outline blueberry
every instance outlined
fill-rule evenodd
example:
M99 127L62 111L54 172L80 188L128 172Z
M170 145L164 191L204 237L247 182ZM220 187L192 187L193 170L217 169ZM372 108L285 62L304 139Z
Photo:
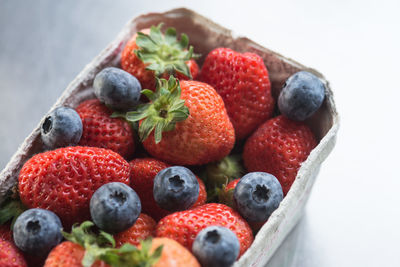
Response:
M41 126L41 137L43 142L47 147L51 149L61 147L70 146L78 144L82 135L83 127L81 119L77 112L74 109L66 107L58 107L49 113L46 117L44 121Z
M277 209L283 198L283 193L281 185L275 176L264 172L253 172L247 174L241 178L234 190L233 198L235 207L240 214L249 222L265 222L270 216L275 209Z
M61 231L62 231L62 225L58 216L54 213L50 211L42 209L29 209L21 214L17 219L13 227L13 235L14 241L17 247L28 254L37 255L38 257L47 255L50 251L50 250L61 242L63 238Z
M116 68L112 67L109 67L104 69L96 75L93 85L95 94L99 100L111 108L117 110L129 110L138 105L141 94L141 86L139 82L135 77L121 69Z
M292 120L302 121L313 115L319 108L321 106L325 96L325 87L321 80L313 74L305 71L301 71L294 74L288 78L278 98L278 106L281 113Z
M156 203L162 208L171 211L179 211L188 209L196 202L199 195L199 184L195 175L187 168L180 166L172 166L174 167L169 167L162 170L155 176L154 181L153 193Z
M220 226L211 226L204 229L198 233L192 247L192 251L201 264L202 267L227 267L232 265L235 261L239 254L240 246L237 236L233 232L227 228Z
M136 192L131 188L123 183L115 182L111 182L100 187L93 195L90 201L90 212L94 223L101 229L110 233L116 233L121 232L131 227L135 223L141 212L141 202Z

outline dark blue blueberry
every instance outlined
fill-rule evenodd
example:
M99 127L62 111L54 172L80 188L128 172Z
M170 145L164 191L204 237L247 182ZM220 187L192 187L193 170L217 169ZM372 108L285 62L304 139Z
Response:
M173 166L162 170L155 176L154 181L153 193L156 203L162 208L171 211L179 211L188 209L197 201L199 194L199 184L194 174L187 168L180 166Z
M61 242L63 238L61 231L62 231L62 225L58 216L54 213L50 211L42 209L31 209L22 213L17 219L13 227L13 235L14 241L17 247L28 254L35 255L39 257L47 255L50 251L50 250Z
M283 193L281 185L275 176L264 172L253 172L247 174L240 179L234 190L233 198L235 207L240 214L249 222L265 222L270 216L275 209L277 209L283 198Z
M96 75L93 85L95 94L99 100L111 108L117 110L130 110L139 104L139 100L141 95L141 86L138 80L133 76L127 72L118 68L110 67L104 69Z
M211 226L204 229L198 233L192 247L192 251L201 264L202 267L228 267L232 265L235 261L239 254L240 246L239 241L237 237L232 231L227 228L220 226Z
M278 106L281 113L292 120L302 121L313 115L319 108L321 106L325 96L325 87L321 80L313 74L305 71L301 71L294 74L288 78L278 98Z
M131 227L135 223L141 212L141 202L136 192L128 186L122 183L117 182L113 182L101 186L93 195L90 201L90 211L93 221L98 227L106 232L113 233L121 232Z
M43 142L47 148L51 149L61 147L70 146L78 144L82 135L83 127L81 119L77 112L74 109L66 107L58 107L49 113L42 124L41 129L41 137Z

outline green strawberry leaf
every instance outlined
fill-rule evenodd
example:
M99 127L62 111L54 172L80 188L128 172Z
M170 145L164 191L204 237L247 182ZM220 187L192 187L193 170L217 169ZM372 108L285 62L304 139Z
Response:
M128 112L123 116L127 121L132 123L141 121L138 130L138 134L141 141L146 140L150 134L154 131L155 142L158 143L162 140L162 133L168 131L174 130L176 123L186 120L189 115L189 110L187 106L185 106L185 100L181 99L181 89L179 83L179 81L172 76L170 76L169 80L161 79L157 79L157 88L155 92L147 89L142 90L142 94L149 98L150 102L138 106L137 110Z
M189 67L184 63L199 56L193 52L193 47L189 45L189 37L185 34L181 34L180 40L177 39L176 29L172 28L168 28L163 36L161 32L162 22L157 26L152 26L148 35L140 32L137 34L136 43L139 49L134 51L140 60L147 64L147 69L155 71L156 76L159 77L166 72L169 75L175 75L177 71L192 79Z
M11 221L11 226L13 226L15 221L19 215L25 211L26 207L22 204L20 200L16 200L10 198L3 203L0 208L0 225L2 225L9 221Z
M158 247L153 253L150 253L151 243L151 239L146 240L141 242L142 246L141 250L130 244L125 244L120 248L115 248L115 241L111 234L101 231L97 232L94 223L90 221L86 221L79 225L74 225L70 233L63 232L64 237L70 241L79 244L85 249L85 253L81 263L85 267L90 267L96 260L101 260L114 267L150 267L160 259L162 251L162 246Z

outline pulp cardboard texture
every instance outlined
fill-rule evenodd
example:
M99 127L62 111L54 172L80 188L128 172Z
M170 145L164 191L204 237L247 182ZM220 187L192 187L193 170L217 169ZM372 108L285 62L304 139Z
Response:
M189 36L190 44L194 46L196 54L201 52L202 56L198 61L200 67L207 53L217 47L228 47L240 52L253 52L261 56L269 71L273 93L275 100L286 79L292 74L300 70L307 70L317 75L326 84L326 98L322 106L316 114L307 121L319 141L318 146L312 151L307 160L303 163L289 192L278 208L271 216L268 221L261 229L256 236L253 244L241 258L235 263L234 267L264 266L300 218L321 164L332 150L334 146L339 125L339 118L334 104L333 95L328 83L322 75L316 71L284 57L244 37L234 37L231 31L190 10L181 8L162 13L152 13L139 16L128 23L122 30L115 40L90 63L84 69L69 85L51 109L60 106L67 106L75 108L79 103L94 96L92 87L93 79L99 71L108 66L119 66L120 54L125 44L134 33L140 30L163 22L165 27L171 26L176 28L178 33L184 32ZM36 153L44 152L40 136L40 122L30 135L26 138L0 175L0 203L4 200L12 188L17 184L19 172L25 162Z

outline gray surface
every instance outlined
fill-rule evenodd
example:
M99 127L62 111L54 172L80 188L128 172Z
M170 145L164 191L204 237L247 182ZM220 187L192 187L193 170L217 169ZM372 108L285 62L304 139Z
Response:
M331 82L342 121L337 146L322 167L307 208L306 215L284 243L268 266L400 266L398 252L400 216L399 201L400 177L397 170L399 145L398 102L400 89L397 83L400 40L398 32L400 21L397 14L400 9L398 1L318 1L314 0L296 1L229 1L229 12L224 1L83 1L40 1L0 0L0 108L2 127L0 127L0 167L4 167L10 157L71 80L81 71L83 67L111 41L127 20L141 13L166 10L177 6L186 6L272 49L321 71Z

